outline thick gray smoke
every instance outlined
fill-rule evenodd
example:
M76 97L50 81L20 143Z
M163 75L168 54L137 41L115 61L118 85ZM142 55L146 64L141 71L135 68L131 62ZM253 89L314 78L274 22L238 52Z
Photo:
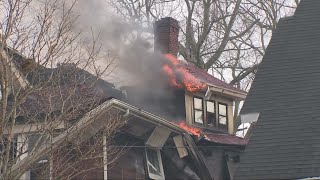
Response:
M118 57L117 68L110 76L107 80L113 83L117 86L132 86L126 89L135 95L129 98L131 103L147 110L161 114L168 114L168 111L176 112L174 105L177 103L171 102L176 96L170 87L168 89L168 81L161 71L163 59L163 55L153 51L153 36L149 34L137 38L137 34L141 32L141 29L135 25L126 22L111 12L105 1L99 0L80 0L76 7L80 14L78 22L80 23L75 28L83 30L89 33L85 33L83 38L90 40L92 30L94 34L99 34L99 42L103 51L111 52L112 56ZM160 108L160 106L168 106L165 108ZM104 66L107 62L100 63ZM148 35L151 37L147 40ZM154 32L151 28L150 32ZM173 107L168 107L173 104Z
M126 85L127 83L132 84L140 83L157 77L155 72L159 71L161 68L161 60L162 56L159 54L153 53L153 40L151 34L147 34L144 36L136 35L141 32L141 28L133 24L131 24L116 16L106 2L102 0L80 0L76 6L76 10L79 14L78 24L75 28L79 29L85 32L82 38L87 39L89 42L92 37L91 30L95 36L99 35L98 42L101 46L101 50L109 53L111 57L109 58L118 57L116 62L118 66L114 73L111 74L108 80L112 81L119 86ZM109 62L102 62L101 65L105 65ZM150 39L146 39L148 35ZM150 32L153 32L151 28Z

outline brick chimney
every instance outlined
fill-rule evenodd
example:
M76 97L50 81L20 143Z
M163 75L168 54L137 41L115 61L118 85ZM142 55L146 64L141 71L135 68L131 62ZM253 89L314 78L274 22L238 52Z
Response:
M178 21L170 17L166 17L159 20L154 23L154 38L155 50L160 50L163 54L170 53L174 55L177 56L179 46L178 43L179 29L179 25Z

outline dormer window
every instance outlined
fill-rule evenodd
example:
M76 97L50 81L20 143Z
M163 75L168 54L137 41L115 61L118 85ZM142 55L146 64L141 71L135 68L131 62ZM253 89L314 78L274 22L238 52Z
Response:
M194 96L193 99L193 120L195 125L203 126L206 127L211 128L213 127L225 130L228 130L228 108L227 104L222 103L218 101L209 100L205 100L205 99L200 97Z

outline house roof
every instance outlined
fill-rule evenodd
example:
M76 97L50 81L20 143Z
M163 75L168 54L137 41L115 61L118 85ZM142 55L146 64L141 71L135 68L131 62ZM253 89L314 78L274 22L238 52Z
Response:
M246 92L227 83L218 79L213 76L209 74L203 70L193 65L194 64L185 63L184 66L189 72L202 82L210 85L214 85L220 87L234 91L242 93L246 93Z
M235 180L266 179L294 179L319 176L320 168L320 105L319 101L320 97L320 81L319 77L320 73L320 10L320 0L302 0L297 9L294 16L280 20L276 30L274 33L258 71L241 113L246 113L259 112L260 114L258 121L241 160L239 168L236 173Z
M164 72L168 75L169 83L172 86L180 88L184 88L188 91L191 92L204 91L209 87L210 90L217 93L222 93L229 96L233 99L244 99L246 95L246 92L227 83L220 80L209 74L205 70L201 69L190 63L178 60L176 56L171 54L165 54L165 62L162 68Z
M206 139L212 142L227 145L236 145L243 146L247 145L248 141L248 139L241 138L236 136L225 134L206 134Z
M20 116L24 116L27 118L38 118L37 120L42 119L44 114L51 113L57 113L63 111L71 111L65 114L69 115L68 119L76 118L82 114L84 114L79 112L88 111L95 107L99 105L100 101L105 97L100 94L97 89L91 86L84 84L73 85L65 85L49 87L43 87L42 89L34 91L27 96L25 101L20 105L18 110ZM61 105L64 103L67 109L63 109ZM70 110L72 107L72 111Z

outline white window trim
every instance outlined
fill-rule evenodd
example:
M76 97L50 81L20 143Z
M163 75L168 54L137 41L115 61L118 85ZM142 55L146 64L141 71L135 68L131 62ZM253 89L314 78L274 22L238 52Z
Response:
M21 143L17 143L17 149L22 149L23 153L24 151L25 153L21 155L17 154L18 157L19 155L19 161L20 161L27 157L29 154L28 150L29 142L28 144L29 139L28 138L28 134L24 133L17 135L17 141ZM51 180L53 178L52 175L52 171L53 163L52 159L48 160L49 159L44 159L40 160L36 163L48 163L46 162L50 161L49 168L49 179ZM31 170L29 169L18 179L21 180L30 180L31 176ZM19 152L20 151L16 152L19 153Z
M159 164L161 174L160 176L156 174L151 173L149 169L149 164L153 165L148 161L147 149L146 147L145 152L145 154L147 163L147 167L149 178L156 180L160 180L161 178L161 180L165 179L165 177L163 167L162 160L161 156L160 149L156 149L150 148L148 148L157 152L157 153Z

